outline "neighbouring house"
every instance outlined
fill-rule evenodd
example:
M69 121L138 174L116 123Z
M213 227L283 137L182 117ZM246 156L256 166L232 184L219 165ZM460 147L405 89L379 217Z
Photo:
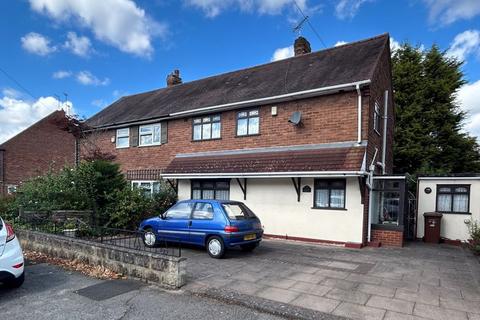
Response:
M177 190L179 199L200 198L242 200L261 218L266 234L276 237L315 241L359 247L371 242L401 247L404 237L405 177L392 177L392 149L394 121L394 107L391 76L390 43L388 33L372 38L316 52L310 52L310 43L301 36L294 43L295 57L184 83L178 70L168 75L166 88L124 97L90 118L86 123L91 127L98 147L104 152L113 154L132 185L154 193L160 179L165 179Z
M471 238L469 234L469 224L475 221L480 222L480 174L457 174L446 176L422 176L418 177L417 189L418 199L417 238L424 238L425 224L424 213L429 213L434 212L442 214L440 233L441 238L448 243L458 243L467 241Z
M65 164L72 165L76 164L77 154L77 146L76 139L70 129L72 120L68 118L63 110L59 110L52 113L37 122L2 144L0 146L0 196L10 195L16 192L17 187L30 178L44 174L50 169L54 170L62 168Z

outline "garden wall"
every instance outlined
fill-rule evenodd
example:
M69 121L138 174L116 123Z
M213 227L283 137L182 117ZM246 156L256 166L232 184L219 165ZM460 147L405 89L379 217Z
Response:
M56 257L68 259L76 259L92 265L100 265L119 273L135 278L152 282L166 288L174 289L179 288L185 284L186 278L186 258L173 257L155 253L145 252L99 243L78 239L32 231L22 230L17 229L16 233L24 249L38 251Z

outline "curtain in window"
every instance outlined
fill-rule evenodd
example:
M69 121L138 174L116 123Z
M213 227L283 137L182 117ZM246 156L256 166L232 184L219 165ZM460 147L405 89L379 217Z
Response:
M229 191L227 190L217 190L216 193L216 200L229 200Z
M330 201L330 206L333 208L343 208L344 206L344 201L345 197L344 190L339 190L333 189L331 190Z
M439 194L438 197L437 209L438 211L447 212L451 211L451 204L452 198L450 194Z
M200 191L202 190L200 190L196 189L198 190L193 190L192 193L192 198L195 199L201 199L202 192Z
M329 191L327 190L322 189L318 189L314 192L316 192L316 207L328 207L329 205Z
M203 199L206 199L211 200L215 199L215 191L213 190L204 189L203 192Z
M453 212L467 212L468 210L468 195L466 194L457 194L453 196Z

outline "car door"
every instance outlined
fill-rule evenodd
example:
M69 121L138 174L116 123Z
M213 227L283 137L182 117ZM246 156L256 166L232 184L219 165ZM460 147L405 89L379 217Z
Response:
M192 214L192 218L190 224L190 242L200 245L205 245L205 238L207 234L216 234L215 226L216 224L214 220L214 208L212 204L208 202L197 202L195 206Z
M163 239L167 241L178 242L190 242L189 233L189 227L191 214L194 206L194 202L179 202L171 208L166 212L163 219L159 223L158 233L160 237L160 242Z

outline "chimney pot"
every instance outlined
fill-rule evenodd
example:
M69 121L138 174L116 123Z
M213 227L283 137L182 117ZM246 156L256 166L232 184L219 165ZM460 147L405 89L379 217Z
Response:
M301 36L300 36L295 40L294 45L294 50L295 56L303 55L304 54L309 53L311 52L311 48L310 44L307 39Z
M167 85L169 87L183 83L182 82L182 80L180 76L180 71L177 69L176 68L173 72L168 75L166 79Z

